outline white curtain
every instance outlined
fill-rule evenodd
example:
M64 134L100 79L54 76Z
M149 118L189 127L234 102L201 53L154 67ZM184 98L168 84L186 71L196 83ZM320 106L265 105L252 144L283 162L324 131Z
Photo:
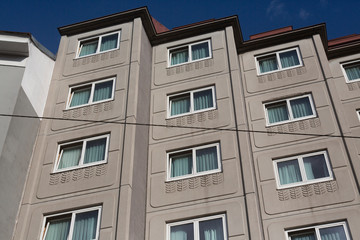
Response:
M185 224L177 226L173 226L171 227L170 240L192 240L194 239L194 235L193 224L191 223L189 224Z
M85 164L88 163L94 162L101 161L105 159L106 139L107 138L103 138L101 139L100 139L89 141L86 143L86 147L84 161Z
M96 238L97 223L98 215L98 210L94 210L96 211L85 212L76 214L75 222L74 227L72 240L92 240Z
M282 68L285 68L300 65L300 63L298 58L297 51L296 50L293 50L285 52L279 54Z
M222 220L220 217L219 219L215 219L204 221L199 222L200 240L224 240L224 236Z
M100 52L109 50L117 48L118 42L118 33L117 33L115 34L114 34L102 37L100 48Z
M275 123L284 121L289 120L289 115L285 101L284 103L278 103L266 106L267 112L268 113L269 123Z
M192 56L192 60L196 60L205 58L209 57L209 46L208 42L203 42L205 43L202 43L191 46Z
M196 150L196 166L197 172L209 171L218 168L217 152L217 148L215 146L213 147L202 149Z
M347 240L344 228L343 226L337 226L333 227L325 228L319 230L320 232L321 240Z
M188 154L184 154L176 156L171 157L171 177L183 176L184 175L191 174L192 172L192 154L190 153Z
M113 81L111 80L112 81L103 82L95 84L94 96L93 97L93 102L101 101L102 100L110 99L112 95Z
M185 94L187 95L178 96L171 99L171 116L179 115L180 114L190 112L190 98L189 94Z
M82 144L80 145L68 147L63 147L62 149L62 153L60 161L58 167L58 169L66 168L79 165L82 149Z
M298 182L302 181L302 179L300 169L298 162L298 160L290 160L288 161L278 162L277 165L279 176L280 184L283 185Z
M310 101L308 97L303 97L305 98L293 99L295 100L290 100L290 103L294 119L299 118L307 116L313 115L313 112L311 106Z
M261 59L258 60L260 69L260 73L264 73L272 71L279 69L278 68L276 57L277 56L270 56L272 57L268 57Z
M81 50L79 56L84 56L96 53L98 44L98 40L89 42L85 43L82 43L81 48Z
M213 107L213 100L212 89L208 89L203 91L195 92L193 98L194 96L194 108L195 112L197 110L205 109Z
M45 240L67 240L69 233L70 226L70 222L71 218L69 217L70 218L66 218L55 220L53 220L49 221L47 230L45 238Z

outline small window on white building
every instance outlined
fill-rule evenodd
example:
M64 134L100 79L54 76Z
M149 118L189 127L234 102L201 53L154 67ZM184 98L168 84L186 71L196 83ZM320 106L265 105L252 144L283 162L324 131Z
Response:
M173 66L205 59L210 58L212 57L210 40L204 40L206 41L197 42L172 48L168 49L169 53L168 66Z
M347 83L355 82L360 81L360 60L358 60L354 61L345 63L342 64L342 69Z
M115 32L109 33L94 37L83 39L79 41L79 45L78 50L77 57L83 57L96 54L103 52L114 50L119 48L120 36L120 31Z
M287 231L286 233L289 240L351 240L350 235L349 233L345 222L337 222L339 223L335 223L315 226L298 229Z

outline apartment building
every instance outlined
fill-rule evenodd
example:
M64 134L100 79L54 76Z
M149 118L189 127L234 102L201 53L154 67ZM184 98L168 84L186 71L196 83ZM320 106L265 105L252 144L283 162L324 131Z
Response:
M360 220L359 200L359 122L360 38L356 35L328 42L324 24L294 30L289 27L251 36L250 40L244 42L237 17L233 16L184 26L170 30L151 17L147 8L139 8L58 28L61 39L44 114L55 119L44 119L41 123L17 223L13 239L114 239L179 240L312 239L351 240L360 235L357 224Z

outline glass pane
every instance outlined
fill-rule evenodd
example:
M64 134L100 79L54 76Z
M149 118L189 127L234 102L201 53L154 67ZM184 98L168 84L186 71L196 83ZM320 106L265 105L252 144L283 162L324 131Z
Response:
M81 49L79 55L80 57L96 53L98 44L98 40L92 40L88 42L82 42L80 48L81 46Z
M185 48L174 50L170 52L171 58L171 65L174 65L184 63L189 61L188 58L189 58L188 53L188 47L185 47Z
M86 86L88 87L77 88L79 89L73 89L72 93L71 104L70 102L70 107L78 106L80 105L87 104L89 101L91 90L91 86Z
M193 224L191 223L187 224L185 224L177 226L171 226L170 229L170 240L194 240L194 235Z
M117 48L118 40L118 33L114 34L102 37L100 49L101 52Z
M192 173L192 156L191 152L187 153L184 153L172 156L170 156L171 166L171 177L175 177L180 176L187 175Z
M82 150L82 143L79 143L79 144L67 147L67 146L62 147L61 149L62 153L61 158L59 162L58 169L68 168L69 167L78 166L79 164L80 159Z
M222 220L221 218L217 219L214 219L205 221L201 221L199 222L200 240L224 240L224 236Z
M75 222L74 227L72 240L92 240L96 238L97 223L98 215L98 210L94 210L94 211L80 213L76 214Z
M290 103L294 119L313 115L313 113L310 102L309 97L303 97L305 98L293 99L295 100L290 100Z
M192 60L196 60L209 57L209 46L208 42L203 42L205 43L202 43L191 46L192 56Z
M197 172L209 171L214 169L218 169L217 149L217 147L213 147L202 149L196 150L196 166Z
M297 159L293 160L286 161L280 162L278 162L277 165L279 176L280 184L283 185L292 183L301 182L302 180L301 174L298 161Z
M177 97L170 98L171 110L171 116L177 115L190 112L190 94L184 94L186 95L175 96Z
M360 79L360 65L359 63L355 63L357 64L350 66L346 66L345 69L346 74L349 81L354 80Z
M107 138L101 138L103 139L98 139L90 141L89 140L86 144L86 148L85 153L84 163L89 163L94 162L101 161L105 159L106 139Z
M307 233L294 234L290 235L290 239L293 240L317 240L314 232L305 232Z
M275 55L271 56L268 56L261 59L258 59L260 69L260 73L264 73L272 71L279 69L278 68L276 57Z
M294 66L300 65L300 63L298 58L297 51L296 50L292 50L290 51L284 52L279 54L282 68L286 68Z
M194 96L194 109L195 111L203 109L212 108L213 106L213 100L212 89L208 89L203 91L195 92L193 98Z
M112 81L103 82L95 84L94 96L93 97L93 102L101 101L102 100L109 99L112 97L113 81L111 80Z
M321 238L321 240L347 240L347 239L344 228L343 226L335 226L333 227L323 228L319 230Z
M329 177L329 174L328 169L326 163L325 156L322 154L318 155L317 155L306 157L303 158L306 174L308 180L316 179L320 178Z
M48 221L48 228L46 232L45 240L67 240L69 233L71 219L71 215L70 217L68 217L60 219L56 219Z
M284 121L289 120L289 116L287 107L286 102L282 102L278 103L266 105L266 111L267 109L269 123L275 123Z

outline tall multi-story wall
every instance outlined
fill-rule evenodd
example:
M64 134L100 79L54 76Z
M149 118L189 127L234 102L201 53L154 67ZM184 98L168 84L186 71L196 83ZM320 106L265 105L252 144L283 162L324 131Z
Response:
M29 115L35 117L41 117L43 113L54 64L54 56L34 39L30 34L25 33L0 31L0 93L1 99L0 112L3 116L0 119L0 187L1 191L0 198L0 235L2 239L11 239L26 179L27 173L33 150L33 147L37 137L40 120L35 118L31 119L12 117L10 115Z
M61 235L63 239L164 239L168 240L277 239L322 239L351 240L359 236L359 161L358 142L360 66L356 50L360 42L358 36L328 42L324 24L294 30L290 27L252 36L249 41L243 41L237 17L206 21L169 30L150 16L147 8L140 8L59 28L61 40L44 115L54 118L42 121L23 198L14 239L54 239Z

